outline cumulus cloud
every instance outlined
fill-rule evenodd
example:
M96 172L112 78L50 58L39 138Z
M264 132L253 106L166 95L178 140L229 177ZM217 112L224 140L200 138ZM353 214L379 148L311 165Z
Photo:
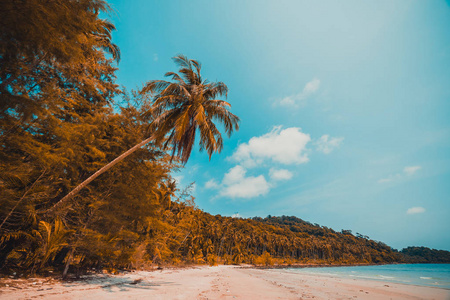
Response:
M421 207L413 207L409 208L406 212L408 214L415 214L424 213L426 211L425 208Z
M225 175L223 179L219 194L222 196L227 196L233 198L252 198L257 196L266 195L269 191L270 187L264 176L260 175L256 177L252 176L246 176L246 169L239 165L237 165L229 170Z
M267 181L264 175L254 176L247 176L247 171L242 165L238 165L228 170L220 183L213 179L206 182L204 187L207 189L214 189L218 190L218 197L243 198L252 198L265 195L269 192L271 188L275 187L277 182L291 179L294 175L288 170L271 168L269 171L270 182Z
M237 165L230 169L224 175L222 180L211 179L205 183L204 189L217 189L217 197L244 198L252 198L265 195L280 182L292 179L294 174L284 166L290 166L302 164L309 161L308 154L311 151L306 147L311 140L310 135L302 132L300 128L296 127L284 128L281 126L274 126L270 132L259 136L252 137L248 142L240 144L228 159L235 162ZM333 138L328 135L324 135L315 143L319 151L329 154L342 143L343 138ZM314 84L307 87L308 91L315 90ZM253 169L251 175L247 175L247 170Z
M420 166L408 166L404 168L402 173L392 174L385 178L380 179L379 178L378 183L386 183L393 182L395 181L404 179L405 177L409 177L417 173L422 167Z
M317 151L323 152L323 153L327 154L331 153L334 149L338 148L342 143L344 139L343 137L331 137L328 135L324 135L321 137L315 142Z
M261 136L251 138L248 143L241 144L234 153L231 158L236 161L247 167L254 167L264 162L264 160L271 160L275 162L287 165L305 163L309 161L306 151L306 145L311 139L309 135L302 132L300 128L294 127L284 129L280 126L275 126L271 132Z
M271 179L276 181L287 180L291 179L293 176L292 172L288 171L290 170L282 169L277 169L271 168L269 172L269 175Z
M319 89L320 85L320 80L316 78L314 78L309 82L305 85L302 91L296 94L292 95L279 99L276 100L276 104L277 103L282 106L298 106L302 101L306 99L313 94Z

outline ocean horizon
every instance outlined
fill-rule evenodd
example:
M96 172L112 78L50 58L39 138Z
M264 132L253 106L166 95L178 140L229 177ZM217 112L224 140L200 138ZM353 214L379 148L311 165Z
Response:
M302 274L323 275L333 277L373 280L396 283L424 286L430 286L447 289L450 289L450 264L389 264L385 265L355 266L310 267L302 268L289 268L284 271Z

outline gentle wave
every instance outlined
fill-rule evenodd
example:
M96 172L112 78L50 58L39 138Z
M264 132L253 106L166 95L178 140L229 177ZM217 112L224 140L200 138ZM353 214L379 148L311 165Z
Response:
M394 265L359 266L349 266L309 268L293 269L286 270L292 272L314 274L337 277L384 281L396 283L430 286L438 286L442 288L450 289L450 264L398 264Z

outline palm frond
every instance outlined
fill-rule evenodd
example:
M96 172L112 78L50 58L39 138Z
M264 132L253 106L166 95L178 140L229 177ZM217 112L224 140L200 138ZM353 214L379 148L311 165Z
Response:
M190 68L190 63L188 58L182 54L178 54L178 55L172 58L176 65L181 68Z
M222 82L216 82L214 83L210 83L206 85L204 95L205 99L214 99L223 95L226 99L228 92L228 87Z
M152 94L160 92L160 91L165 89L167 86L171 84L170 82L162 80L152 80L147 83L146 84L140 92L140 94L152 93Z
M180 83L178 84L185 85L186 83L177 73L173 72L167 72L165 75L165 77L173 77L170 79L178 81Z
M201 63L195 60L190 60L190 64L194 66L196 70L197 74L197 77L200 83L202 81L201 78L201 73L200 75L201 67Z

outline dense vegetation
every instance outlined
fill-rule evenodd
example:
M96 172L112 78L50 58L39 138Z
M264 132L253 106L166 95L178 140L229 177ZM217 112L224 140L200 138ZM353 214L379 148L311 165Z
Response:
M404 262L415 263L450 263L450 251L432 249L425 247L408 247L401 250L402 258Z
M288 264L315 263L338 264L369 263L382 263L399 261L399 255L389 247L382 243L355 236L349 233L339 233L327 228L311 224L295 217L274 217L246 219L225 217L219 215L213 216L184 203L174 203L171 209L166 209L164 213L165 220L175 228L177 232L181 233L182 243L176 242L172 245L164 244L164 254L160 257L164 261L171 261L175 262L184 261L195 263L207 263L212 264L219 262L229 264L249 263L259 265ZM167 233L161 232L161 236L167 237ZM177 215L185 216L180 219ZM163 252L158 251L158 256Z
M348 231L338 232L291 217L240 219L211 215L196 208L188 188L180 192L170 175L187 161L197 135L202 149L210 156L222 148L222 138L211 119L221 121L227 134L238 129L239 119L228 111L229 103L214 98L227 95L227 86L222 83L208 83L201 78L199 62L179 56L174 59L180 69L179 73L168 72L171 81L152 80L141 91L128 93L119 89L114 80L120 51L111 41L112 24L99 18L99 12L108 12L108 5L102 0L66 1L0 1L0 268L2 272L30 273L57 270L62 272L98 269L138 268L164 264L203 263L250 263L268 265L275 263L378 263L399 261L399 254L387 246L363 236L354 236ZM110 169L87 184L85 180L124 152L128 153ZM75 193L69 192L81 186Z

